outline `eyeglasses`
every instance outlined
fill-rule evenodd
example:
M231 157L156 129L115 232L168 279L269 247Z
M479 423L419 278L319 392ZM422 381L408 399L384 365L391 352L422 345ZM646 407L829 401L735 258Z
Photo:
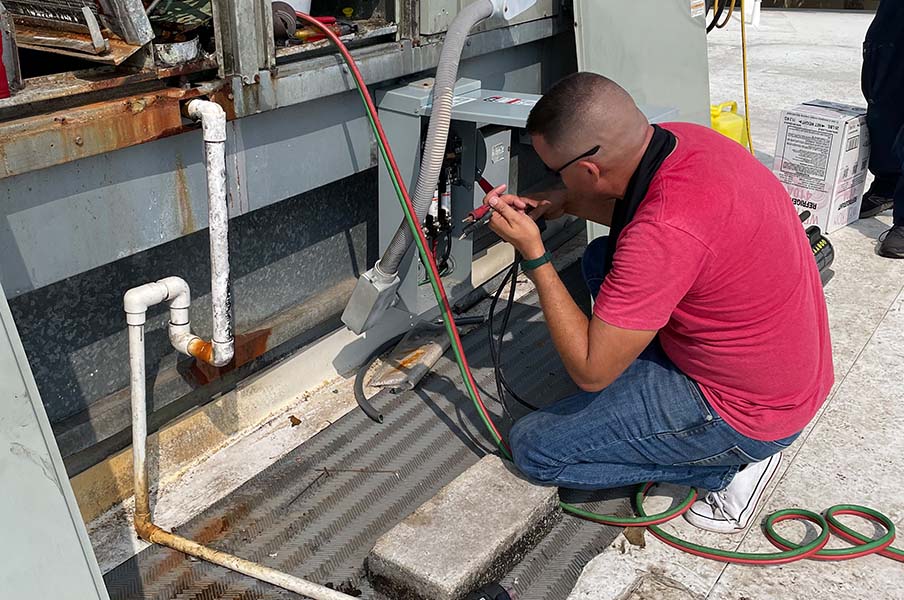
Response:
M580 160L590 157L596 154L601 149L601 145L596 145L591 149L584 153L569 161L561 167L553 171L556 176L561 176L562 171L563 171L568 167Z

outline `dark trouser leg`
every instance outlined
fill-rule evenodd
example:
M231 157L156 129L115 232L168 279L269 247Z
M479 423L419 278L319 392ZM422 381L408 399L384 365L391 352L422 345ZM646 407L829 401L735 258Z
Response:
M867 114L866 119L871 141L870 170L876 178L870 190L878 195L895 199L895 224L904 224L904 184L901 180L902 167L904 163L904 41L897 39L897 33L904 25L892 21L904 19L904 12L898 7L888 6L882 14L878 14L863 47L863 64L861 76L862 91L867 102Z
M904 177L899 177L894 194L893 221L894 225L904 225ZM904 125L899 130L895 143L895 152L903 171L904 169ZM899 102L904 103L904 92Z

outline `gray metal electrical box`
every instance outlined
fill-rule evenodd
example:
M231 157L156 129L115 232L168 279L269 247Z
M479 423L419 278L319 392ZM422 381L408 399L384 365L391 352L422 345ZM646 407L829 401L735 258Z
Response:
M421 35L432 35L445 32L462 8L476 0L420 0L419 21ZM559 14L561 0L537 0L535 5L516 17L509 21L500 16L493 17L480 24L476 29L478 31L513 25Z
M2 598L29 600L106 600L108 596L47 417L13 321L6 297L0 287L0 491L0 594Z
M517 193L516 183L511 176L513 131L524 127L530 110L539 99L539 95L483 90L479 81L463 79L456 84L449 144L458 145L458 179L451 189L452 244L448 271L442 278L452 301L487 281L514 260L513 248L505 243L479 243L476 235L459 241L461 221L470 210L480 205L485 194L476 183L477 172L493 185L509 184L509 192ZM424 135L432 107L432 78L384 92L379 99L380 117L410 192L414 188ZM399 271L401 282L398 292L402 307L414 315L421 315L435 308L436 302L429 285L424 285L426 273L410 251ZM381 163L380 172L380 247L382 251L389 242L402 218L402 212L388 173Z
M452 301L480 285L510 264L515 256L510 245L501 243L495 236L484 237L487 232L459 240L460 222L469 211L481 204L484 194L475 181L479 172L492 185L508 184L510 193L518 193L516 177L512 176L513 145L519 139L531 110L542 96L482 89L480 81L460 79L455 89L449 139L451 147L457 145L460 178L452 188L452 210L453 240L450 271L442 278ZM411 192L414 188L426 127L432 108L432 79L426 79L384 92L379 97L380 117L398 162L400 172ZM411 250L400 266L398 292L400 307L415 315L423 315L436 308L436 303L429 285L425 285L426 274ZM385 249L402 219L402 212L387 170L380 164L379 232L381 252ZM640 106L651 122L674 120L678 114L677 109ZM559 220L548 223L547 236L552 235L565 224ZM608 228L593 224L590 235L603 235Z
M609 77L626 89L638 104L675 107L679 112L678 120L710 126L709 72L704 15L701 10L703 3L685 0L574 0L578 68L583 71L592 71Z

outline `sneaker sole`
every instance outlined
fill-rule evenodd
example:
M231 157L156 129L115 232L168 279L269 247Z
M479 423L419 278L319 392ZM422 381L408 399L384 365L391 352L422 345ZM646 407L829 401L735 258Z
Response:
M782 453L778 453L769 457L770 463L761 475L747 505L741 512L741 520L744 524L739 528L735 527L725 528L710 527L703 523L692 521L693 517L690 510L683 515L686 521L697 528L716 533L729 534L733 534L740 533L747 529L753 517L756 512L756 508L759 504L763 493L776 474L781 463ZM709 522L720 522L701 515L700 519ZM750 509L750 513L745 522L743 515ZM729 521L721 521L727 523Z
M880 249L876 252L881 256L886 258L897 259L904 259L904 253L892 252L885 250L883 250L880 245Z
M872 209L866 211L862 211L859 216L860 219L868 218L876 216L892 208L894 203L888 202L881 205Z

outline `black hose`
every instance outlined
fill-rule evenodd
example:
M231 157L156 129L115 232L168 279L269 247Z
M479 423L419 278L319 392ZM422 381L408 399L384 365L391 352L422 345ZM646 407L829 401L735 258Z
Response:
M707 25L706 32L708 33L712 31L716 26L724 11L725 7L730 0L716 0L717 3L714 9L714 14L713 19L711 23Z

